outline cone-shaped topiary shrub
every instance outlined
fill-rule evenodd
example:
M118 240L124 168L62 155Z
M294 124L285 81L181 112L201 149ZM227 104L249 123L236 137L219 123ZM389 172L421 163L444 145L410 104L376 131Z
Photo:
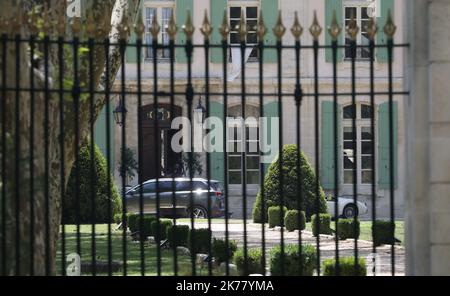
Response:
M121 213L122 205L121 199L119 193L112 176L110 176L110 196L108 190L108 179L107 162L105 158L98 147L94 144L94 178L91 177L91 147L88 143L79 150L78 175L78 185L76 181L76 167L74 163L69 178L64 199L64 207L62 210L62 224L73 224L77 223L77 192L78 190L79 218L79 223L113 223L115 214ZM92 192L94 193L95 201L95 213L92 210ZM111 212L108 214L108 199L111 203ZM95 215L95 221L91 221L94 213Z
M283 197L284 205L289 209L298 209L298 202L302 200L301 208L305 213L308 220L312 214L317 213L316 204L316 176L314 171L303 151L299 155L296 145L290 144L284 146L282 153L283 158L282 162L283 166ZM281 175L279 171L279 156L270 165L267 173L264 179L264 212L262 206L262 195L260 190L257 196L253 208L253 222L258 223L267 222L267 209L271 206L280 205L280 179ZM326 213L327 207L323 189L319 185L319 213ZM297 162L299 158L300 164L300 182L297 171ZM300 191L302 194L300 197Z

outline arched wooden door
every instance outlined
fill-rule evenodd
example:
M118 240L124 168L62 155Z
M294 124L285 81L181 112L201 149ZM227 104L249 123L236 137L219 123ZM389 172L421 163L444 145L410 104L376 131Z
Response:
M143 174L141 182L158 177L168 177L177 174L175 167L181 162L181 154L173 152L170 145L172 137L178 131L170 129L171 123L174 118L182 115L182 108L178 106L173 106L174 114L170 112L171 108L170 104L159 104L157 110L155 110L153 103L145 106L141 107L142 129L142 138L139 140L142 141L142 159L141 164L143 168Z

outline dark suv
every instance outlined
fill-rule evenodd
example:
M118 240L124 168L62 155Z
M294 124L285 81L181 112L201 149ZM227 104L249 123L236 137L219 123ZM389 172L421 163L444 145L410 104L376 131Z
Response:
M191 211L192 210L195 218L220 217L225 215L223 191L219 181L213 180L209 182L210 188L208 191L208 180L201 178L193 178L192 181L188 178L162 178L158 180L159 202L159 212L161 216L168 217L173 216L174 205L173 200L175 196L176 210L177 216L190 217ZM127 212L132 213L140 213L141 186L142 186L143 208L143 213L157 213L156 207L157 195L156 193L157 185L156 179L151 179L126 191L126 202ZM208 212L208 199L211 201L210 206L211 213ZM192 208L190 202L192 194Z

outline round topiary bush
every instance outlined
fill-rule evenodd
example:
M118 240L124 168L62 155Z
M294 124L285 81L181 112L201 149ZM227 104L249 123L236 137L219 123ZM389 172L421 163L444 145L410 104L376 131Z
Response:
M284 221L285 226L288 231L300 230L304 230L306 226L306 220L304 211L290 210L288 211L287 211L285 216Z
M98 147L94 145L94 178L91 177L91 147L88 143L79 150L78 175L78 184L76 184L76 173L77 169L75 165L72 168L67 185L66 192L64 199L64 207L62 210L62 224L74 224L78 222L82 224L91 223L112 223L114 220L114 216L122 211L122 202L117 188L111 175L110 176L110 196L108 190L108 178L107 161ZM92 213L92 188L94 188L95 202L95 213ZM79 222L77 219L77 192L78 190L79 218ZM108 214L108 205L111 201L111 212ZM92 221L93 214L95 214L95 221Z
M309 221L311 215L317 212L316 205L317 200L316 195L316 176L314 171L303 151L299 155L296 145L290 144L284 146L282 151L283 157L282 162L283 166L282 170L283 174L283 197L284 205L289 209L298 209L298 204L301 200L301 209L305 211L306 217ZM261 192L258 193L253 208L253 222L258 223L267 222L267 209L271 206L280 205L280 179L281 175L279 169L279 156L273 163L272 162L264 179L264 210L263 212L262 197ZM319 184L319 213L326 213L327 209L326 201L324 191ZM297 171L297 165L298 159L300 162L300 181ZM300 197L300 191L302 194Z
M287 208L285 207L280 208L279 206L273 206L268 208L268 220L269 226L270 228L274 228L276 226L283 226L283 218L285 215L287 211Z

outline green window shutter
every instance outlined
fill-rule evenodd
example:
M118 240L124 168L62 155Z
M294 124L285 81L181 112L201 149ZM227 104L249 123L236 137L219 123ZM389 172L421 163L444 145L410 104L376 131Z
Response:
M273 33L272 30L276 23L278 14L279 7L278 4L278 0L261 0L261 7L264 20L265 24L268 29L268 32L265 37L264 44L267 45L276 45L276 38ZM265 48L263 53L264 57L264 63L277 63L277 53L276 49L269 49Z
M210 173L211 179L217 180L224 183L225 179L224 174L224 152L210 152ZM225 122L223 108L223 104L216 102L210 102L210 108L209 113L210 117L217 117L221 119L224 124Z
M179 29L177 34L176 41L176 45L185 45L186 41L186 37L182 29L183 24L184 25L186 20L187 10L189 10L191 14L191 18L194 11L193 8L193 0L176 0L176 8L175 10L176 22ZM187 58L186 53L184 47L177 47L175 53L176 61L180 63L187 63Z
M321 150L320 169L321 184L324 189L335 189L335 166L338 165L338 172L341 172L342 162L341 157L338 158L338 162L336 162L335 155L335 139L334 112L334 101L323 101L321 105L321 142L320 146ZM341 142L341 120L342 108L338 104L337 108L338 128L337 126L338 134L338 142L338 156L342 155L341 150L342 147Z
M389 137L390 139L389 122L389 102L379 104L378 115L378 184L379 189L390 189L390 144ZM394 158L393 162L394 168L394 189L397 185L397 178L398 136L398 103L393 101L393 146Z
M137 52L136 47L134 47L130 46L126 48L125 57L126 64L127 63L137 63L138 60L137 56ZM137 40L137 36L132 28L128 44L135 44ZM141 0L140 3L140 8L138 12L138 13L142 14L143 12L143 6L144 0ZM132 26L134 25L133 23Z
M106 124L107 120L106 106L104 106L97 119L94 128L94 141L101 151L107 161L108 154L107 135L107 128ZM110 155L111 161L110 166L112 173L114 170L114 158L115 154L114 135L114 129L115 125L114 118L112 111L112 105L110 102L110 109L111 113L109 116L110 140Z
M278 108L278 102L274 101L276 102L271 102L264 105L264 117L268 117L268 127L267 125L268 130L267 131L263 131L264 133L263 135L268 137L267 141L264 142L269 143L271 144L269 145L277 145L276 147L278 148L279 143L272 143L273 139L271 137L271 128L272 130L271 123L271 118L275 117L279 117ZM264 165L264 169L265 175L269 169L270 163L265 163Z
M343 28L344 24L343 23L343 4L342 0L325 0L325 12L326 28L330 25L333 17L333 12L336 11L336 15L338 24ZM326 62L331 63L333 62L333 49L329 48L325 50L326 56ZM337 61L340 62L343 60L343 49L338 47L337 54ZM332 41L331 37L328 33L327 28L325 31L325 39L326 45L331 45ZM338 45L343 45L343 34L342 32L339 39L338 37Z
M219 28L221 27L223 18L224 12L227 8L227 0L210 0L210 17L213 29L211 40L211 44L221 44L222 38L221 33L220 35ZM220 48L211 48L211 63L223 63L223 50Z
M394 17L395 13L394 8L394 0L380 0L381 5L380 10L381 8L381 13L379 18L377 18L377 22L379 29L377 35L377 45L387 45L387 39L383 29L386 23L389 9ZM376 54L377 62L384 63L388 62L388 55L387 48L378 48Z

